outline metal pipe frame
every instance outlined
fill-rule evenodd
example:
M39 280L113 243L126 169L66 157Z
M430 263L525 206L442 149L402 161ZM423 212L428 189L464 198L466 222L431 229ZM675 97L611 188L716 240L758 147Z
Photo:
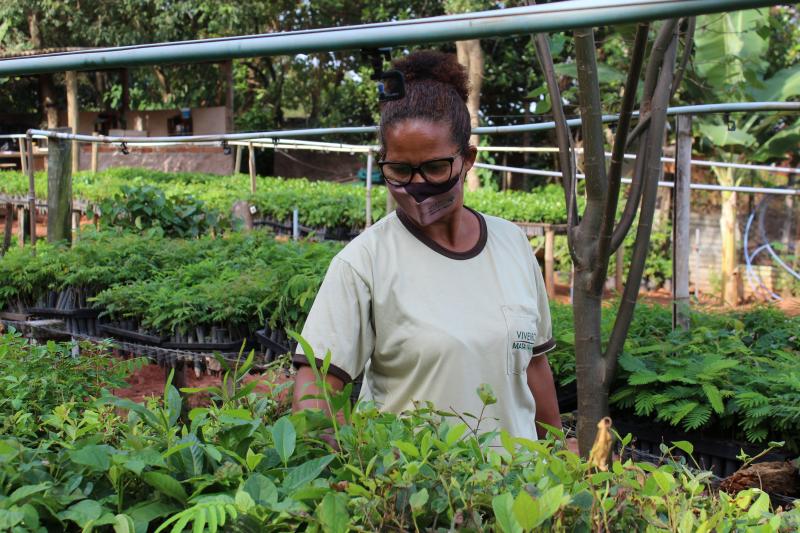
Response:
M0 76L17 76L69 71L110 69L165 64L221 61L246 57L284 55L442 42L570 30L576 28L621 24L770 6L779 3L775 0L569 0L564 2L411 20L268 34L106 48L0 60Z
M725 186L709 184L691 184L689 188L698 190L725 191L738 192L756 194L774 194L786 196L800 196L800 189L770 188L739 186ZM480 163L475 163L474 166L478 168L482 168L490 170L511 172L532 175L538 175L552 177L561 177L561 172L555 171L549 171ZM659 187L674 188L674 183L667 181L658 181ZM631 184L631 178L622 178L622 183ZM584 179L585 174L577 174L577 178Z
M38 129L27 130L29 134L35 138L58 138L91 143L118 143L135 144L216 142L271 140L289 136L302 137L341 134L374 134L378 132L379 126L356 126L358 127L316 128L255 132L182 136L140 137L110 136L70 134ZM667 110L667 115L773 111L800 112L800 102L747 102L735 103L710 104L672 107ZM530 124L481 127L473 128L472 133L479 135L484 134L504 134L528 131L546 131L556 128L553 121ZM618 121L619 115L603 115L603 122L608 123ZM567 121L568 126L581 126L581 118L574 118ZM638 111L633 114L638 117Z

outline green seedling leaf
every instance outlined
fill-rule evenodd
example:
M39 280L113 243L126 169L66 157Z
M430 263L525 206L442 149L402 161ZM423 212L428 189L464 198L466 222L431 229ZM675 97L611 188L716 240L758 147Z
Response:
M541 522L538 506L531 496L523 489L514 500L512 510L513 515L521 526L523 530L529 531L533 529L535 525Z
M401 441L395 440L390 442L391 445L397 448L407 456L415 458L419 458L420 454L416 447L412 443L405 441Z
M103 515L104 510L101 504L94 500L87 499L79 502L73 505L66 510L60 513L60 517L65 520L69 520L75 522L79 527L84 528L89 524L99 519Z
M296 432L294 426L288 417L281 417L273 426L271 430L275 448L284 465L288 464L288 460L292 455L295 449L296 439Z
M419 491L415 492L409 499L409 503L413 512L416 514L423 510L428 501L429 497L427 489L425 487Z
M189 498L181 483L171 476L160 472L147 472L143 474L142 478L146 483L162 493L184 503Z
M495 517L497 525L503 533L522 533L523 529L517 521L512 510L514 503L514 499L511 493L507 492L497 496L492 499L492 507Z
M347 503L348 499L346 494L340 493L328 492L324 497L317 508L316 515L325 533L345 533L349 531L350 523L350 516L347 507Z
M497 403L497 398L489 384L483 383L477 388L477 393L482 402L484 406L492 405Z
M69 450L70 459L75 463L90 467L93 470L101 472L107 471L111 464L111 456L109 452L110 447L105 445L95 445L91 444L75 450Z
M689 455L692 455L694 450L692 443L685 441L677 441L672 443L673 445Z
M445 438L445 442L448 447L452 447L462 436L466 431L468 429L466 423L461 423L454 426L449 429Z
M304 463L292 469L283 481L282 488L286 494L290 494L297 489L317 478L319 475L335 457L334 455L328 455Z
M278 492L276 486L270 479L263 475L258 473L253 473L243 485L242 489L247 492L256 503L262 506L272 506L276 504L278 499Z

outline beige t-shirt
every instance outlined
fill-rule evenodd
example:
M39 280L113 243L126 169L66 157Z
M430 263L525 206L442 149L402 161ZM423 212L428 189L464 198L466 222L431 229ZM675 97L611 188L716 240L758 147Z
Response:
M351 242L333 259L302 332L320 361L331 350L330 373L348 382L367 368L360 398L374 401L386 411L397 412L413 408L413 401L430 401L440 410L478 415L483 407L475 389L488 382L497 397L497 403L487 407L481 429L504 428L514 436L536 439L535 402L526 380L526 370L532 358L553 348L549 308L542 275L527 238L517 226L503 219L475 213L480 220L481 236L474 249L461 253L449 252L425 236L401 213L391 213ZM301 349L295 356L296 365L307 363Z

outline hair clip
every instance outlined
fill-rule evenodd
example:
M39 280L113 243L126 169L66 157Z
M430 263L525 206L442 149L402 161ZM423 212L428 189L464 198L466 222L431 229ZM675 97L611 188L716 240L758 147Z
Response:
M398 70L393 70L383 71L383 64L384 60L389 61L391 48L362 50L362 54L368 57L375 72L370 77L371 80L378 81L378 96L379 102L398 100L405 96L405 83L403 74ZM388 85L384 80L389 81Z

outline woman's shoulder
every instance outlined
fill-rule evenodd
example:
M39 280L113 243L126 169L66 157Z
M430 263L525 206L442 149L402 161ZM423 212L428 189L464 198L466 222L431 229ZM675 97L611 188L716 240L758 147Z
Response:
M493 235L515 239L522 237L527 241L524 231L516 224L503 218L498 217L481 213L481 215L485 220L488 232Z
M348 263L355 268L371 263L377 252L381 244L389 240L392 234L400 229L400 223L395 212L393 211L382 218L363 231L355 238L345 245L345 246L337 255L338 258Z

